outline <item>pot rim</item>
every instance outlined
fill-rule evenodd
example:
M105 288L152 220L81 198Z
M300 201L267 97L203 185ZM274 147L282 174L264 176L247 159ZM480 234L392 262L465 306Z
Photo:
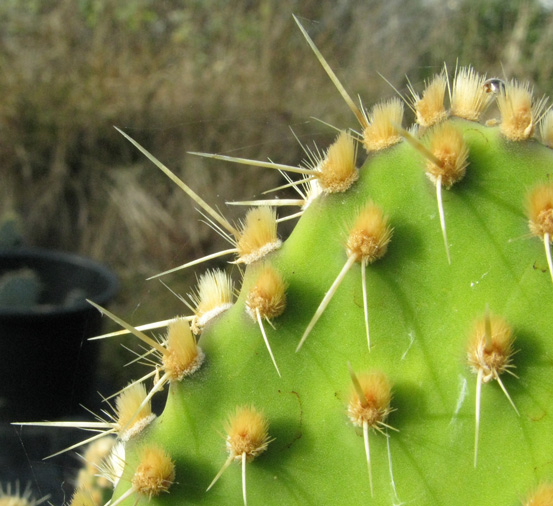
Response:
M104 289L96 293L87 294L87 298L101 305L107 304L117 293L120 284L115 273L105 265L90 258L77 254L59 250L34 247L17 247L15 248L0 248L0 271L5 259L38 260L57 264L63 263L69 267L77 267L96 274L103 279L105 285ZM51 316L53 317L81 311L96 310L82 298L66 305L48 305L44 307L40 305L23 308L0 306L0 318L6 318L26 318Z

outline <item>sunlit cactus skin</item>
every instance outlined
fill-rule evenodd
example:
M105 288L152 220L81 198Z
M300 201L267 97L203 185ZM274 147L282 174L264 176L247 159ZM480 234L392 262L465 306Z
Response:
M226 458L223 423L238 405L253 404L267 416L271 441L266 451L247 466L247 491L249 504L388 504L417 501L421 504L517 504L530 490L553 478L553 466L548 449L553 449L553 422L548 413L553 394L553 372L548 350L551 339L550 308L553 289L542 242L530 235L524 206L528 189L547 181L553 162L552 152L533 139L518 144L505 139L498 129L463 120L451 119L463 134L470 151L466 177L443 195L452 264L448 264L439 223L434 187L423 171L424 158L406 142L369 156L361 168L359 180L345 193L319 196L306 211L280 250L266 257L288 284L286 309L266 331L282 375L279 379L257 327L246 312L246 296L257 275L256 264L247 267L239 297L234 306L206 326L199 340L207 360L195 375L171 386L165 411L140 437L127 443L126 462L132 467L136 449L153 440L166 448L176 462L176 483L151 504L241 504L241 466L231 465L209 492L205 490ZM367 267L366 280L372 346L369 352L365 335L360 266L354 264L300 351L295 351L299 338L346 259L345 240L358 212L370 198L387 212L394 233L385 257ZM482 385L478 463L474 466L476 376L470 369L465 356L474 320L483 317L487 307L510 322L516 335L513 376L503 375L502 380L521 416L517 415L495 381ZM356 371L383 371L394 385L388 424L398 430L370 433L373 483L372 498L361 431L348 420L347 405L351 388L348 361ZM126 489L122 480L115 497Z
M142 433L125 443L125 470L114 492L112 504L133 505L138 500L154 505L207 504L311 505L332 504L508 505L531 504L531 493L553 480L553 339L552 318L553 284L547 257L550 237L537 234L529 228L528 196L537 185L547 185L553 168L553 152L536 138L543 104L529 112L533 124L524 126L522 135L511 141L497 122L490 126L439 112L435 116L458 131L468 152L464 175L436 192L441 181L427 175L431 137L437 127L422 122L418 130L402 131L402 125L391 124L394 142L368 155L359 141L358 159L365 158L348 189L319 194L307 207L290 236L278 247L246 266L235 304L203 326L197 342L206 358L196 373L170 383L166 408ZM371 263L354 261L300 348L298 344L323 299L348 260L347 236L359 214L370 202L379 207L388 219L391 239L383 255ZM474 323L495 314L508 322L514 336L508 364L497 377L486 378L471 367L467 358ZM347 416L355 375L351 373L384 373L392 387L391 400L381 424L374 423L366 433ZM232 451L226 443L228 420L242 406L254 406L268 422L268 433L261 438L262 449L234 462L212 483ZM274 362L257 323L247 311L247 296L267 263L279 273L286 288L285 310L264 327ZM129 491L144 448L153 445L165 449L175 468L158 495L138 496ZM493 103L496 98L481 78L475 86L490 95L483 95L489 114L502 120ZM516 83L507 83L498 92L507 103ZM366 304L363 295L362 272L365 268ZM369 349L365 317L371 326Z

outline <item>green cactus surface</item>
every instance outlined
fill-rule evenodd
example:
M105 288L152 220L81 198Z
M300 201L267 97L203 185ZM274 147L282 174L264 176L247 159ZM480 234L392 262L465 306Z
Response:
M441 78L429 84L425 92L406 100L416 113L419 126L406 132L394 119L383 121L398 141L380 150L365 152L362 136L378 122L378 110L356 112L363 130L353 136L362 163L348 190L322 191L305 209L289 238L263 257L246 265L237 300L232 306L203 325L197 342L206 358L193 373L176 378L165 371L169 392L164 412L125 443L122 471L111 504L135 505L137 500L154 505L209 504L291 505L401 505L506 505L533 504L529 498L538 487L553 481L553 368L551 310L553 286L547 255L550 239L545 225L553 223L549 183L553 154L548 144L548 119L539 100L519 100L529 87L475 77L470 97L487 103L474 107L499 121L471 121L457 117L453 106L436 106L437 116L427 124L422 102ZM354 252L349 236L361 212L374 203L382 212L390 240L373 259ZM281 276L285 292L285 309L264 324L265 341L249 296L267 265ZM426 172L447 165L434 142L440 128L451 128L462 142L467 157L457 163L461 175L454 180ZM160 448L175 465L160 474L152 488L140 488L136 473L145 465L144 448ZM237 408L252 408L265 417L268 427L254 421L239 429ZM246 439L256 431L252 448L236 450L229 441L240 432ZM370 386L366 374L383 373L391 386L391 400L382 381ZM333 285L333 295L315 321L313 317ZM533 189L544 184L545 198L531 197ZM487 367L474 365L493 355L495 362ZM535 214L548 223L528 227ZM481 328L481 351L474 336L475 328ZM157 351L166 360L165 341ZM371 332L369 349L365 315ZM229 465L213 484L226 461ZM541 137L536 133L541 120Z
M126 460L132 469L136 449L152 440L163 445L176 461L177 481L167 495L162 495L154 504L241 504L241 466L232 465L209 492L204 491L226 458L223 423L236 406L252 404L264 412L270 424L271 441L266 452L247 466L247 491L250 504L519 504L520 498L543 480L553 479L553 420L549 412L553 401L550 308L553 291L542 242L529 236L524 207L525 193L537 182L546 182L553 163L552 151L532 140L518 145L504 139L498 129L454 119L471 149L465 180L443 194L448 234L451 245L451 266L445 255L434 189L421 168L421 158L407 142L368 158L360 171L359 181L346 193L318 197L306 211L282 249L268 258L288 283L286 310L266 332L282 375L279 379L256 324L245 313L245 298L258 270L254 264L246 270L240 296L233 307L207 326L198 341L206 356L205 365L192 377L171 385L166 410L141 436L127 445ZM361 268L354 264L300 351L294 351L307 324L347 259L345 248L347 229L369 198L384 208L395 231L386 256L366 269L366 282L372 346L369 352L365 336ZM516 414L496 381L482 386L481 419L477 467L474 461L476 375L467 367L467 347L474 320L483 316L487 307L510 322L516 336L514 362L518 378L506 376L504 383L521 416ZM390 425L399 430L370 433L373 488L372 498L362 434L348 419L347 408L351 387L348 361L355 371L384 371L394 384ZM123 480L114 497L129 487Z

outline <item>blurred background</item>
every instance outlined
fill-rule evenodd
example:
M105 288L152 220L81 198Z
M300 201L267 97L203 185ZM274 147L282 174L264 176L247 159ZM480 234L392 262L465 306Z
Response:
M105 263L118 274L122 289L109 308L134 325L190 313L161 283L144 278L228 246L201 222L192 202L120 135L112 126L125 130L230 219L242 217L244 209L225 206L226 201L250 198L282 183L278 173L188 156L186 151L203 151L297 165L304 156L292 130L303 143L327 147L336 133L313 117L341 128L356 127L357 123L312 53L292 19L295 13L352 96L360 96L366 107L396 94L379 73L406 94L406 75L417 90L446 63L452 74L456 64L471 64L480 72L491 76L528 79L539 95L551 93L553 18L551 2L535 0L341 0L331 1L309 0L126 0L1 0L0 9L0 216L15 212L19 217L26 244L78 253ZM100 343L99 383L111 393L145 372L141 366L121 367L133 357L115 339ZM191 269L163 278L176 293L187 294L197 279ZM116 328L106 321L106 331Z

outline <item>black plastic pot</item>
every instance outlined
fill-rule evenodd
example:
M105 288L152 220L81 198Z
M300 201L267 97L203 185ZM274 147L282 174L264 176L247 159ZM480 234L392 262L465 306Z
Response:
M40 298L32 307L0 306L0 421L24 421L51 420L73 414L77 410L82 413L79 403L89 406L95 383L98 343L88 342L87 338L101 333L101 314L84 300L90 299L104 307L115 295L118 285L116 277L109 269L89 259L72 254L38 249L0 250L0 276L10 271L26 268L36 273L41 285Z

